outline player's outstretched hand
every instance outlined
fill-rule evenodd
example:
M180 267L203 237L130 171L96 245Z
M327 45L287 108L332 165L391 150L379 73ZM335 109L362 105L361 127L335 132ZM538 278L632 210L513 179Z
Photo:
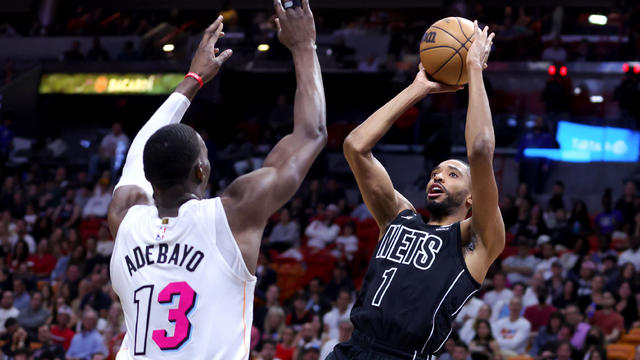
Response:
M219 38L224 37L223 28L223 17L219 16L206 30L191 63L189 71L194 72L201 76L205 83L211 80L218 72L223 63L230 58L232 54L232 50L228 49L220 53L218 48L214 47Z
M291 51L301 48L315 47L316 35L315 25L313 15L309 5L309 0L302 0L302 7L292 7L285 10L282 5L281 0L273 0L276 16L275 21L280 42L284 45Z
M424 68L421 62L419 65L419 71L414 80L413 85L418 86L421 90L425 96L431 93L437 93L452 92L463 89L463 86L453 85L448 85L433 81L429 80L427 76Z
M489 34L489 29L487 25L481 32L478 24L477 19L474 23L474 34L472 38L472 44L469 49L466 60L466 64L469 69L480 69L482 70L487 68L487 61L491 50L493 37L495 37L495 33Z

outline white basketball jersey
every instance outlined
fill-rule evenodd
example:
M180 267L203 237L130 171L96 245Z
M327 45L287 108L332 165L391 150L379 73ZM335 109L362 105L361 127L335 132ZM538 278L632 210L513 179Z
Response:
M253 312L253 298L256 279L247 269L239 249L230 229L220 198L205 200L191 200L181 206L177 218L159 218L157 209L154 205L134 206L129 209L118 230L110 267L113 288L119 297L124 311L127 332L117 359L210 359L231 360L248 359Z

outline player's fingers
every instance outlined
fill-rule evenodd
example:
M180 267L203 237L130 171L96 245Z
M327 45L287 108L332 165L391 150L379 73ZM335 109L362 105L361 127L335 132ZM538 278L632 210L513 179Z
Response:
M282 5L281 0L273 0L274 2L274 8L276 13L278 17L283 17L285 13L285 11Z
M484 37L486 38L488 36L488 32L489 28L488 26L485 26L482 32Z
M222 23L220 23L218 27L216 29L212 38L213 41L217 41L221 36L221 35L223 28L224 24Z
M277 31L279 34L281 31L281 26L279 18L275 18L274 21L276 25Z
M495 37L495 33L492 32L489 36L488 38L489 42L492 42Z
M221 15L209 26L208 26L203 37L203 41L206 43L213 35L216 29L219 25L222 20L222 16Z
M214 48L214 54L216 54L217 55L220 51L220 49L218 48Z
M478 22L476 19L474 22L474 34L475 34L479 33L479 29Z
M223 51L216 59L220 65L224 64L232 55L233 53L231 49L226 49L228 50Z
M488 68L488 64L486 63L483 64L483 69L487 69Z
M425 71L425 69L422 63L423 62L419 62L418 67L419 67L419 71Z
M309 4L309 0L303 0L301 1L302 9L306 14L311 13L310 5Z

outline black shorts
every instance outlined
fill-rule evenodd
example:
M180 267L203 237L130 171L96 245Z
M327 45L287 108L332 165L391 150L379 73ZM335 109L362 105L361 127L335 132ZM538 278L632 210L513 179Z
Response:
M325 360L428 360L428 358L417 354L412 354L389 347L378 343L370 337L367 336L354 329L353 334L351 339L335 346L333 350Z

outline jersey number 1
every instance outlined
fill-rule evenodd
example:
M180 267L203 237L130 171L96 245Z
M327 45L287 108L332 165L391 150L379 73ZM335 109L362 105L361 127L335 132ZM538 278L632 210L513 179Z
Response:
M376 292L373 299L372 304L374 306L379 307L383 298L395 275L398 268L394 267L387 270L383 273L383 280L380 286Z
M174 334L170 337L165 329L157 329L152 331L152 339L158 345L161 350L175 350L181 347L190 338L191 324L188 318L191 311L195 306L197 295L187 282L174 282L169 284L159 292L157 299L158 303L165 305L173 302L174 295L179 297L178 307L174 309L169 309L168 321L174 325ZM134 349L135 355L145 355L154 286L155 285L146 285L137 289L134 294L134 302L137 308L134 341Z

